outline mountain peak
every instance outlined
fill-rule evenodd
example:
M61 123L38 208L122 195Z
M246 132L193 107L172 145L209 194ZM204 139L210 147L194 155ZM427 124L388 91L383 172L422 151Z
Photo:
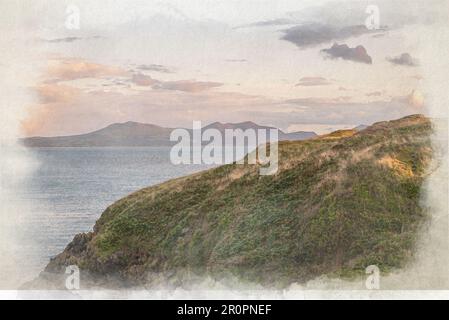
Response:
M159 127L159 126L152 124L138 122L132 121L126 121L128 122L113 123L106 127L106 128L115 127Z
M235 122L237 123L229 122L224 123L220 122L214 122L204 127L205 128L214 128L219 130L230 129L240 129L244 130L249 129L270 128L272 128L273 127L263 126L251 121L245 121L241 122Z

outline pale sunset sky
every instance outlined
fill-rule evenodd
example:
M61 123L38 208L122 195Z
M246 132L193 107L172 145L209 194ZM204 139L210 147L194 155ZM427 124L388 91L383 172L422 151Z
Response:
M36 56L41 64L35 83L27 87L35 95L21 121L22 136L48 136L77 134L92 131L117 122L136 121L170 127L191 127L193 119L207 124L214 121L227 122L253 121L262 125L272 125L286 131L312 130L320 133L426 112L426 99L420 88L422 80L419 34L436 20L445 18L443 13L434 11L427 1L325 1L214 0L124 1L112 0L94 1L29 1L29 5L1 4L9 9L0 13L4 31L19 24L30 36L29 46L36 49ZM378 5L381 29L371 31L365 27L367 5ZM66 25L68 5L75 5L80 10L80 29L67 29Z

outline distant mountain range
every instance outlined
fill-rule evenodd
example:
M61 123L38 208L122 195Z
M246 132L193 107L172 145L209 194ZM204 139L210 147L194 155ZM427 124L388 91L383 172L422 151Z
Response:
M170 135L174 128L166 128L151 124L147 124L135 122L120 123L112 124L102 129L92 132L84 134L68 136L48 137L32 137L21 139L23 145L29 147L105 147L122 146L126 147L139 146L171 146L177 142L170 142ZM203 128L203 130L213 128L219 130L224 135L225 129L241 129L243 130L252 129L256 130L261 129L273 129L273 127L261 126L252 122L248 121L239 123L225 123L215 122ZM316 133L303 131L288 133L279 130L279 141L292 140L303 140L316 137Z

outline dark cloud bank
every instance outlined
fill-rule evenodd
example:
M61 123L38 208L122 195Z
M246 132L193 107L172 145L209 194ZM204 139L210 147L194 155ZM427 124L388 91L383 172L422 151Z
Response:
M334 26L314 23L312 24L306 24L290 28L284 31L284 35L281 39L291 42L300 48L306 48L315 46L337 40L341 40L360 35L373 32L374 31L368 29L363 25L357 25L342 27L336 27Z
M336 43L330 48L321 50L328 58L334 59L338 59L340 58L344 60L348 60L356 62L368 64L372 64L372 58L368 54L365 48L360 45L354 48L352 48L345 44L340 45Z
M397 65L410 66L418 66L418 61L412 57L409 53L404 53L399 56L395 57L387 57L386 59L390 62Z

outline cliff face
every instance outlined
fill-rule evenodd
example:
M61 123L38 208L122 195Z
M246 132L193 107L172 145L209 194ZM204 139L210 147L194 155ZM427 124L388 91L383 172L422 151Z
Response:
M347 130L304 141L281 142L279 146L279 172L273 176L260 176L256 165L228 165L138 191L108 207L96 224L93 233L77 235L67 249L51 261L42 277L64 273L66 265L76 265L100 282L112 276L132 284L150 283L156 273L181 280L189 274L220 276L232 274L243 279L268 284L287 284L293 282L303 282L323 274L350 275L364 272L366 267L373 264L385 271L402 267L413 255L418 228L425 218L425 213L419 204L421 187L432 153L430 141L431 125L429 120L422 116L410 116L403 119L375 124L360 132Z

